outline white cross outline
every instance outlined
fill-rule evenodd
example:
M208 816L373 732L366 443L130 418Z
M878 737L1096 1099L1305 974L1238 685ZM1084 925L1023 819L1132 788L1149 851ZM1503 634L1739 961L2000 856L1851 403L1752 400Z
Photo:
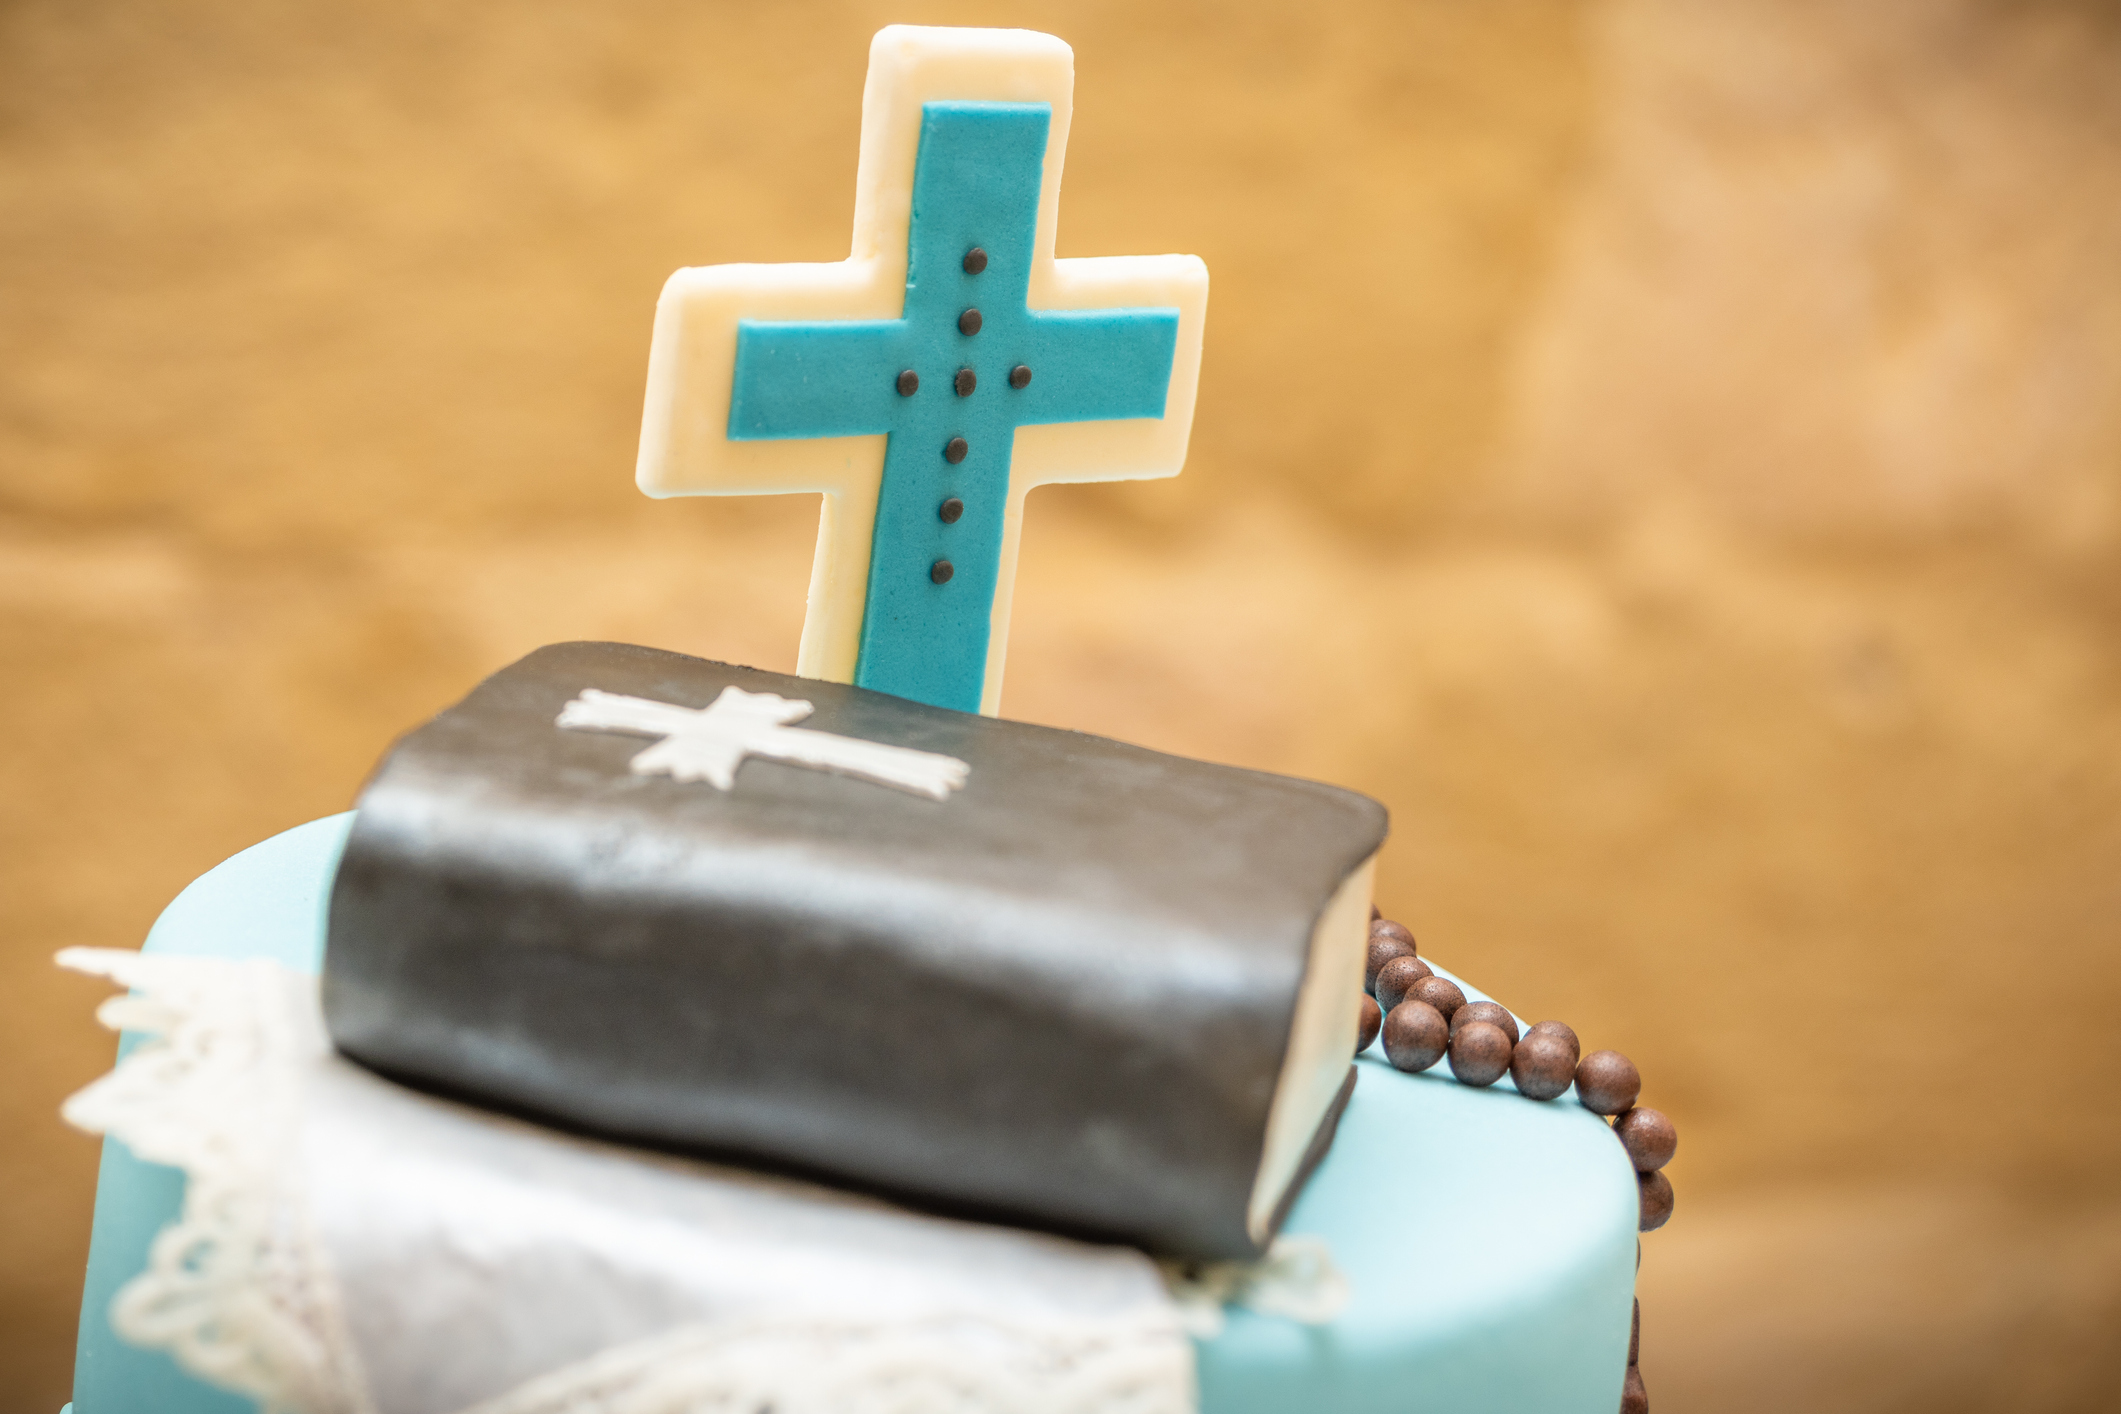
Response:
M887 436L731 441L727 435L739 320L897 319L903 311L912 189L924 103L955 100L1050 104L1051 116L1027 298L1030 308L1176 307L1181 314L1163 418L1021 426L1015 437L980 711L993 716L999 707L1024 500L1038 485L1170 477L1183 467L1195 404L1208 288L1208 270L1197 257L1181 255L1057 259L1054 255L1062 167L1072 109L1073 51L1059 39L1033 31L891 26L874 36L864 97L851 256L834 263L736 264L681 269L671 276L658 300L636 480L648 496L824 493L796 672L836 683L854 680Z
M733 788L737 768L750 756L844 774L944 801L971 773L968 763L950 756L789 726L813 713L813 703L727 686L708 708L696 709L589 688L565 705L556 721L560 728L633 733L664 738L632 758L628 769L637 776L664 773L681 782L705 780L724 792Z

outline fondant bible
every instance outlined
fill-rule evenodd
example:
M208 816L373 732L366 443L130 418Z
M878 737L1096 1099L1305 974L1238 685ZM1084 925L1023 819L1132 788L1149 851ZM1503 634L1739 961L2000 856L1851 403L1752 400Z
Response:
M1184 1257L1244 1257L1262 1252L1351 1086L1373 857L1386 831L1381 805L1329 786L1177 758L1091 736L932 707L895 696L615 644L561 644L534 652L398 743L366 787L331 900L322 997L333 1040L356 1059L405 1080L607 1135L789 1168L959 1211L1125 1240ZM848 772L842 747L813 761L747 754L718 782L635 768L645 733L686 719L561 724L562 714L592 691L700 714L734 689L810 706L801 730L959 765L953 788L926 794Z

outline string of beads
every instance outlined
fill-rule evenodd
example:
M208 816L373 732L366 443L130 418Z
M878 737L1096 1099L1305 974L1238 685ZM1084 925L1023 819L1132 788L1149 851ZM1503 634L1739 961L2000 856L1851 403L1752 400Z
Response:
M1578 1104L1607 1118L1636 1171L1640 1199L1638 1231L1654 1231L1669 1221L1674 1205L1673 1185L1662 1171L1676 1153L1677 1129L1664 1113L1636 1103L1642 1087L1640 1072L1625 1055L1609 1049L1582 1054L1577 1034L1561 1021L1541 1021L1522 1031L1509 1011L1493 1001L1469 1001L1459 987L1420 960L1412 932L1372 910L1357 1050L1359 1054L1381 1038L1386 1059L1400 1071L1424 1072L1448 1056L1452 1075L1462 1083L1486 1088L1508 1074L1519 1093L1535 1101L1555 1101L1574 1085ZM1639 1301L1633 1309L1621 1414L1647 1414L1648 1399L1639 1368Z

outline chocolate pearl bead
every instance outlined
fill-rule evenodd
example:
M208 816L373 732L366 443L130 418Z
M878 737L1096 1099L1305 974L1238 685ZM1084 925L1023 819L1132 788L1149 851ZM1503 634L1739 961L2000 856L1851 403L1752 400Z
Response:
M1357 1053L1365 1052L1375 1040L1381 1028L1383 1017L1383 1012L1374 998L1365 994L1360 1000Z
M1662 1172L1651 1172L1637 1175L1640 1198L1639 1230L1645 1232L1657 1230L1668 1221L1674 1207L1675 1195L1669 1179Z
M1026 365L1019 364L1012 368L1008 377L1008 382L1011 388L1020 390L1028 385L1032 380L1032 370Z
M1595 1112L1604 1115L1616 1115L1631 1107L1641 1088L1640 1075L1633 1063L1618 1051L1600 1050L1587 1056L1578 1064L1575 1077L1580 1103Z
M1549 1035L1564 1043L1566 1047L1571 1074L1582 1055L1576 1033L1566 1024L1556 1020L1545 1020L1533 1024L1526 1032L1527 1038L1536 1035Z
M1653 1108L1634 1107L1621 1114L1613 1126L1637 1172L1652 1172L1663 1168L1674 1156L1677 1141L1676 1128L1668 1117Z
M1380 917L1372 921L1369 931L1369 936L1373 941L1382 938L1390 938L1403 943L1410 954L1417 951L1415 938L1411 931L1398 922Z
M903 371L898 375L895 386L898 393L902 396L911 396L917 392L919 387L919 375L913 370L909 369Z
M983 321L978 308L967 308L961 315L958 321L958 327L962 335L968 336L975 335L980 331Z
M1506 1033L1513 1045L1520 1039L1517 1023L1505 1007L1491 1001L1469 1001L1452 1016L1451 1023L1453 1034L1462 1026L1477 1021L1494 1025Z
M1430 1068L1444 1055L1449 1041L1447 1021L1434 1007L1417 1000L1403 1001L1385 1015L1381 1030L1386 1057L1394 1067L1404 1071L1417 1072Z
M968 250L963 258L962 267L966 273L977 275L984 272L988 263L988 256L983 248L975 246Z
M969 444L964 437L952 437L945 445L943 453L945 460L952 464L962 463L969 451Z
M1479 1087L1491 1085L1509 1070L1513 1046L1508 1035L1492 1023L1477 1020L1463 1026L1451 1026L1448 1047L1454 1076L1462 1083Z
M1383 967L1397 958L1413 958L1414 952L1412 944L1389 935L1381 936L1373 931L1369 941L1366 960L1366 990L1375 996L1377 979Z
M1630 1343L1627 1361L1627 1365L1631 1367L1638 1363L1639 1353L1640 1313L1639 1299L1635 1299L1632 1306Z
M1555 1099L1566 1091L1574 1078L1576 1059L1574 1046L1552 1031L1543 1031L1534 1026L1514 1048L1511 1065L1512 1078L1520 1093L1534 1100L1546 1101Z
M1446 979L1432 975L1417 981L1407 994L1409 998L1420 1000L1433 1007L1448 1020L1465 1002L1463 992L1453 983Z
M1375 995L1381 1008L1388 1011L1402 1002L1417 983L1431 976L1431 969L1419 959L1411 956L1400 956L1389 961L1378 971Z
M1619 1414L1648 1414L1649 1406L1646 1390L1639 1369L1632 1365L1626 1371Z
M977 387L977 377L975 371L969 367L963 367L954 376L953 385L955 393L961 397L969 396Z
M954 567L951 562L946 559L938 559L931 564L930 577L932 582L938 585L946 584L954 577Z
M949 497L940 503L938 510L938 517L944 524L953 524L961 518L964 510L964 502L958 497Z

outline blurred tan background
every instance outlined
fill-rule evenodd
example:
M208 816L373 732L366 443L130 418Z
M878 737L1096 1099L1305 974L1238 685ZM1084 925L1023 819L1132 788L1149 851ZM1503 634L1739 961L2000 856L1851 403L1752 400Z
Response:
M50 1414L65 1396L97 1151L54 1113L113 1053L89 1014L101 990L50 968L61 945L131 945L188 879L267 834L344 807L390 737L540 642L600 636L791 668L815 525L814 502L646 502L630 485L652 301L678 265L845 254L867 36L888 21L1032 24L1073 42L1079 74L1061 253L1199 252L1215 280L1192 461L1176 483L1047 490L1031 502L1006 704L1009 714L1367 789L1395 811L1381 897L1437 957L1513 1003L1634 1055L1683 1134L1675 1221L1646 1244L1643 1367L1659 1411L2100 1411L2121 1405L2121 133L2121 8L2087 3L1678 3L1674 0L786 5L660 0L464 5L10 0L0 8L0 730L0 1409Z

